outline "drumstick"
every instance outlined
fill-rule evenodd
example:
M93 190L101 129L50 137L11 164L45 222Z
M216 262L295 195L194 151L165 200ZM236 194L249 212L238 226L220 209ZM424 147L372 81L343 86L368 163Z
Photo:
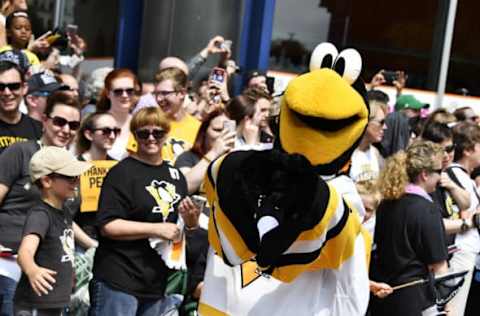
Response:
M412 281L402 284L392 287L392 290L396 290L412 286L420 284L422 284L426 281L421 279L419 280Z

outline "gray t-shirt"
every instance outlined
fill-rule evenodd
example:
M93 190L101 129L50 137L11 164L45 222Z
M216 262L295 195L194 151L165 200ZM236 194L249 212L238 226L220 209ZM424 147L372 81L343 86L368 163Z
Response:
M9 187L9 190L0 206L0 244L16 251L18 249L22 236L22 232L27 213L34 205L38 205L38 201L40 197L40 192L38 188L31 183L29 172L29 162L34 153L40 149L40 144L36 141L27 141L25 142L15 143L0 154L0 183Z

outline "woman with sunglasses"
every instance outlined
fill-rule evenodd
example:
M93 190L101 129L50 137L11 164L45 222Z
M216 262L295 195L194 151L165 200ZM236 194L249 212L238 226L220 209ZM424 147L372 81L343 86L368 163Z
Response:
M387 283L393 287L420 279L425 279L429 277L429 273L440 274L448 272L447 259L447 251L444 238L444 229L441 217L428 193L433 192L441 178L443 150L441 146L428 141L419 141L411 144L405 151L400 152L388 159L386 165L379 178L379 184L384 198L377 209L374 242L375 246L372 255L370 279L374 281ZM383 315L399 315L420 316L424 310L427 315L436 315L435 297L429 285L417 285L396 290L384 299L372 297L370 307L372 316Z
M117 126L121 128L121 132L118 136L116 141L113 146L109 151L109 155L115 159L120 160L124 158L128 155L127 147L133 142L133 137L130 132L129 127L132 116L131 111L134 107L137 101L137 93L140 89L140 82L134 73L128 69L121 68L112 71L105 77L105 85L100 98L97 104L97 112L108 112L113 115Z
M76 148L78 155L78 160L83 161L96 161L115 160L107 154L114 144L117 137L120 133L120 128L116 127L116 122L112 115L108 113L97 112L89 115L82 121L76 140ZM74 220L91 238L97 239L97 233L94 226L95 222L96 209L86 210L80 210L81 194L80 197L72 207L76 210ZM80 186L80 192L82 192L82 186Z
M382 168L384 163L383 159L378 150L372 144L381 142L386 128L385 121L386 113L386 109L383 104L377 101L370 101L370 112L369 121L365 133L358 146L352 154L351 162L351 166L349 174L352 179L356 182L361 181L373 180L377 178Z
M18 249L27 212L34 206L40 195L40 191L31 182L28 165L31 158L41 147L46 146L67 147L74 138L80 125L80 114L78 102L61 92L56 92L49 96L42 121L43 127L43 137L38 141L28 141L16 143L6 149L0 156L0 246L10 249L10 258L0 256L0 271L4 272L0 276L0 283L1 311L8 315L13 314L12 305L13 295L19 275L19 268L13 255ZM79 243L86 247L91 246L88 239L76 239ZM78 225L73 224L74 233L80 238Z
M168 270L163 259L150 245L149 238L159 238L169 242L181 238L181 232L176 223L180 212L185 223L186 229L193 229L197 224L193 215L182 216L184 211L191 212L194 207L188 198L180 202L187 194L187 187L185 179L181 172L163 160L162 149L170 128L170 123L158 107L147 107L134 114L130 124L130 129L138 144L137 151L114 166L105 177L101 191L97 216L97 226L99 230L99 245L95 254L93 270L94 277L90 283L90 315L161 315L168 303L168 299L164 298Z

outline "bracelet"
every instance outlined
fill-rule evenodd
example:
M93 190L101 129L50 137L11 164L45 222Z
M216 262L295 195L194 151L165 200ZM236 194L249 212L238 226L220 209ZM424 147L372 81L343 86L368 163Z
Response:
M209 163L211 163L213 161L210 159L205 155L201 158L207 161Z

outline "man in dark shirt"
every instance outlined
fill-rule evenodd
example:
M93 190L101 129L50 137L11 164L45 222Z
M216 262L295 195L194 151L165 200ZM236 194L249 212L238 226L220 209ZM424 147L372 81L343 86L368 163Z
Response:
M34 120L26 115L22 114L19 109L21 101L27 90L27 86L25 82L24 74L19 66L12 62L2 60L0 63L0 154L5 149L14 143L29 140L36 140L40 138L42 133L42 126L41 122Z

